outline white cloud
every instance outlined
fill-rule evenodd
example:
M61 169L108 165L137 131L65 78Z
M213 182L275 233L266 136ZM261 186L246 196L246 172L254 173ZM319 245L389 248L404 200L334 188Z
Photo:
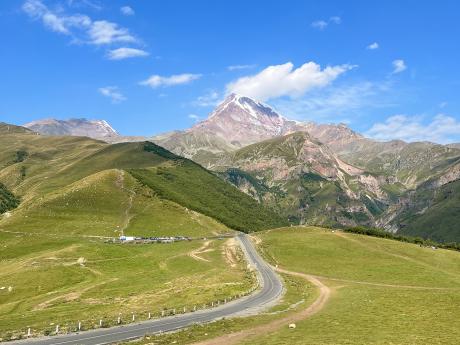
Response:
M255 67L257 65L253 64L248 64L244 65L232 65L227 67L228 70L231 71L237 70L250 69Z
M218 105L221 101L221 97L219 93L215 91L212 90L202 96L199 96L196 100L192 102L192 105L196 106L205 107L214 106Z
M448 104L448 102L444 101L440 103L439 106L441 108L445 108Z
M98 89L99 93L106 97L110 98L113 104L114 103L119 103L126 100L127 98L119 91L118 87L114 86L106 86L108 87L103 87Z
M73 37L75 42L83 42L98 45L106 45L116 43L136 42L138 40L131 34L128 29L121 27L118 24L104 20L93 21L89 16L80 14L66 15L61 8L59 11L51 11L41 0L26 0L22 7L23 11L35 20L41 20L45 26L52 31L64 34Z
M386 140L399 139L411 142L416 141L428 141L442 143L454 142L460 140L460 122L453 117L442 114L438 114L428 123L424 124L421 117L415 116L399 115L395 115L388 118L382 123L375 123L365 134L370 137L379 140Z
M37 0L29 0L24 3L22 7L23 11L31 17L35 19L41 19L44 25L49 29L55 32L70 35L72 28L79 28L83 27L86 28L91 25L91 20L88 16L79 14L68 16L54 13L47 8L41 1Z
M341 17L337 16L333 16L329 18L329 22L332 23L337 24L341 24L341 21L342 23Z
M319 20L312 22L311 25L313 28L320 30L324 30L328 25L328 23L326 21L322 20Z
M174 75L167 77L156 75L150 76L147 80L140 82L140 85L149 86L153 88L172 86L184 84L187 84L201 77L201 74L196 74L187 73L183 74Z
M90 38L90 42L97 45L110 44L117 42L124 42L122 43L131 42L135 42L136 40L129 32L129 30L125 28L119 27L118 24L104 20L103 20L93 22L93 23L88 32Z
M392 61L393 69L394 67L392 74L396 74L402 72L407 69L407 67L404 61L405 60L399 59Z
M130 6L122 6L120 9L120 11L123 15L128 16L132 16L136 13L135 12Z
M194 114L189 114L188 117L189 118L195 121L196 122L197 122L202 118L198 115Z
M109 50L107 55L108 59L113 60L119 60L136 57L145 57L149 55L149 53L143 50L139 49L124 47L120 48L114 49L113 50Z
M342 20L341 17L337 16L331 16L328 21L322 20L317 20L311 23L311 26L316 29L321 30L321 31L327 28L329 24L341 24Z
M320 65L313 62L307 62L295 70L293 63L289 62L284 64L269 66L256 75L248 76L240 78L235 81L228 84L226 88L229 93L233 92L254 98L260 101L265 101L269 99L283 96L298 97L310 90L316 88L320 88L328 85L340 75L353 68L355 66L347 65L328 66L322 70Z
M372 42L374 43L369 44L366 48L370 50L374 50L379 48L379 44L376 42Z

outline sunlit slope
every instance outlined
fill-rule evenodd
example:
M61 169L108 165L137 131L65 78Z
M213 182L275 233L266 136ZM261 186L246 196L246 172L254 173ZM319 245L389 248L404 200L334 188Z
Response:
M259 204L253 199L229 184L221 180L205 169L190 161L182 160L171 164L153 168L143 169L128 169L129 173L146 186L150 188L161 198L173 201L184 206L209 216L234 229L244 231L256 231L280 226L288 223L272 211Z
M149 189L141 186L133 177L122 170L112 169L93 174L66 187L50 193L34 202L29 202L15 212L1 223L1 228L13 231L18 229L22 232L84 235L89 236L106 236L110 237L128 234L143 236L166 235L203 236L211 234L231 231L223 225L210 218L189 210L168 200L161 200Z
M460 252L427 248L401 242L310 227L296 227L265 232L257 235L262 241L261 248L271 262L287 270L315 275L332 290L331 297L324 308L316 315L297 323L297 327L294 331L286 327L276 332L261 336L243 344L313 344L317 345L366 344L457 344L460 336L460 316L457 309L460 304Z
M14 229L18 227L34 231L67 231L77 233L110 236L117 234L123 229L129 232L131 226L138 232L149 234L154 230L159 233L171 230L190 234L199 228L198 224L204 224L204 228L209 227L205 232L219 232L223 226L206 218L200 219L204 215L215 219L229 227L240 230L251 231L270 228L286 224L279 216L261 206L257 202L197 164L176 155L150 142L109 144L83 137L53 137L41 136L30 133L9 133L0 137L0 142L5 148L0 157L0 181L22 199L22 203L9 219L0 220L0 228ZM129 187L120 184L120 173ZM119 170L110 174L100 174L108 170ZM131 190L128 185L135 185L138 191ZM168 176L156 173L167 170ZM186 219L197 226L188 226ZM134 181L141 179L141 184ZM174 182L169 176L174 176Z

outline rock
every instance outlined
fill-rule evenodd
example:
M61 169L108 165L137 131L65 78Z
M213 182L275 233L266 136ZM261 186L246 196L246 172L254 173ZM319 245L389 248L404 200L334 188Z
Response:
M296 324L295 323L291 323L290 325L289 323L289 329L295 329L296 328Z

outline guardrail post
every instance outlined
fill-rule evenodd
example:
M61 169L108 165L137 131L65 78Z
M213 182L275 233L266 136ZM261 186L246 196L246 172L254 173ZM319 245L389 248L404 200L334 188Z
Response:
M177 314L176 313L176 309L174 307L173 311L173 315Z
M135 319L135 315L136 314L132 313L132 320L134 323Z
M99 327L102 327L102 322L103 322L101 318L99 321Z
M31 335L31 329L29 326L27 333L27 337L30 337Z
M196 311L196 307L197 308L195 304L193 311Z
M161 316L164 317L164 313L165 313L163 309L161 312Z
M117 321L118 324L122 323L121 322L121 314L119 314Z
M183 309L183 313L186 313L186 307L184 305Z
M78 325L78 331L82 330L81 329L81 323L79 320Z
M148 315L148 319L151 319L151 313L149 311Z
M56 331L55 331L57 335L59 332L59 325L56 325Z

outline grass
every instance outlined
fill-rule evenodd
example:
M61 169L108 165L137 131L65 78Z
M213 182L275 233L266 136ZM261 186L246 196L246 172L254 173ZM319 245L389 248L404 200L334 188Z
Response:
M164 235L180 235L194 237L230 232L230 229L208 217L187 209L175 203L155 197L150 189L143 188L138 181L122 170L107 170L87 177L54 193L50 193L38 200L23 207L1 223L0 228L5 230L38 233L50 233L54 234L117 237L123 232L129 235L145 236Z
M295 313L313 302L317 296L317 292L315 288L303 279L287 275L282 275L286 288L286 292L279 304L262 314L250 317L229 318L205 324L196 325L180 331L176 332L159 335L149 335L137 341L130 341L128 344L138 345L143 344L156 345L179 344L191 344L200 341L209 340L227 333L235 332L265 324L269 322Z
M456 344L460 335L460 317L457 312L460 301L460 254L454 251L425 249L415 245L390 240L331 231L310 227L295 227L266 232L260 235L263 241L263 250L272 261L287 269L320 276L322 281L333 289L332 297L326 307L318 314L297 324L296 330L283 329L242 343L247 344L403 344ZM409 286L425 287L425 289L407 287Z
M97 239L48 235L2 233L0 241L1 250L0 280L5 289L0 290L0 337L7 338L8 333L14 334L32 326L35 334L54 329L50 324L59 324L63 330L72 330L80 319L85 328L93 327L101 317L106 325L113 324L121 312L124 323L130 319L132 311L140 318L146 318L148 312L158 316L161 310L175 308L179 311L185 305L189 311L194 306L229 297L248 290L253 285L253 277L246 271L242 253L238 251L233 252L235 264L231 267L223 254L224 241L211 241L207 251L199 254L203 261L192 257L188 254L204 245L202 241L182 242L163 245L132 245L110 244Z

